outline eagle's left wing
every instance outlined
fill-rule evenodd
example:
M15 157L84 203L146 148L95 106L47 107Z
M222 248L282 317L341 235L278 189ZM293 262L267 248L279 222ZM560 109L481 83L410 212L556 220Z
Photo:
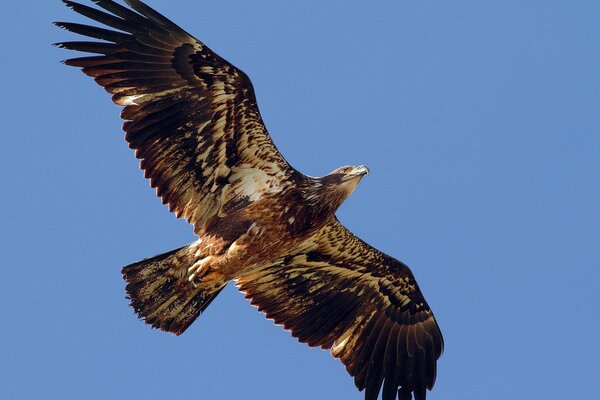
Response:
M279 190L295 171L285 160L273 143L260 115L251 81L245 73L222 58L203 43L139 0L125 0L130 9L110 0L92 0L101 10L67 0L62 1L78 13L113 29L58 21L57 26L95 40L61 42L57 46L96 55L65 60L66 65L79 67L109 92L117 105L125 106L121 114L128 141L156 192L176 215L184 218L194 225L196 234L201 234L214 216L224 217L231 211L254 201L265 192Z
M239 278L237 284L247 298L270 318L291 332L301 342L331 350L332 354L343 362L360 390L366 389L365 399L376 399L383 384L383 400L409 399L412 392L417 400L425 399L426 390L433 387L436 374L436 362L443 350L443 339L437 323L410 270L407 266L364 243L334 219L316 235L291 254L270 265L255 270Z

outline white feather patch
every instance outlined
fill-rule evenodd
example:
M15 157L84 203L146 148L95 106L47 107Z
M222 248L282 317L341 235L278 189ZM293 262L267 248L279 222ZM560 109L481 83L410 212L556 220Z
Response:
M263 169L255 168L247 164L242 164L231 168L231 173L228 179L229 183L225 186L221 196L221 200L220 204L225 205L235 199L239 199L243 198L247 199L251 202L255 202L264 196L271 195L281 192L282 188L277 184L277 180L272 176L267 174ZM223 216L222 207L218 214Z

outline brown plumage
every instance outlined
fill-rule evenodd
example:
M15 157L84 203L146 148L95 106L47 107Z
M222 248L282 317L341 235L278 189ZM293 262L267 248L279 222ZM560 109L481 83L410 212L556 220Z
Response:
M151 326L181 335L231 279L252 303L303 343L328 349L343 362L366 399L376 399L381 390L383 399L425 399L426 391L434 386L437 360L443 351L443 339L433 315L408 267L363 242L343 227L334 214L368 171L366 167L342 167L321 178L307 177L291 167L275 147L261 119L250 78L193 37L139 0L125 0L131 9L109 0L93 0L101 10L64 0L70 8L112 29L62 22L55 25L98 41L77 41L58 43L58 47L96 54L64 61L68 65L79 67L113 95L113 102L125 107L121 113L128 142L150 182L169 209L193 224L198 240L190 245L122 268L127 292L135 312Z

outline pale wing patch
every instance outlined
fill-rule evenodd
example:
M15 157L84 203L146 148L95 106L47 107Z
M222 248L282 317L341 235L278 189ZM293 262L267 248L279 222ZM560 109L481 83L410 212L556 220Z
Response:
M119 105L124 106L135 105L139 105L141 103L135 102L146 95L142 94L140 95L136 95L124 96L120 98L119 99L117 103Z
M279 183L274 177L267 174L264 170L248 165L243 165L231 167L231 173L228 179L230 185L226 185L222 193L221 204L224 206L237 199L243 199L250 202L255 202L264 196L273 195L281 192L282 188ZM218 214L223 216L223 206Z

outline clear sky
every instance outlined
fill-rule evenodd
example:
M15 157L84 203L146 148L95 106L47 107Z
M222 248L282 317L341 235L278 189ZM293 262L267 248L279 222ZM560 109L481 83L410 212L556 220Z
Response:
M442 328L447 347L438 365L438 381L428 399L599 399L600 321L600 4L597 0L563 1L323 1L269 2L184 0L148 2L251 76L263 116L278 147L293 166L309 175L322 175L344 164L367 164L372 171L338 213L341 221L364 240L410 265ZM0 399L293 399L362 399L342 365L327 352L306 347L264 318L230 285L181 338L150 329L135 318L125 299L120 267L194 241L192 229L162 207L123 140L117 108L102 89L78 70L58 64L73 53L50 47L50 43L76 37L49 24L54 20L83 21L57 0L4 2L1 28L1 212Z

